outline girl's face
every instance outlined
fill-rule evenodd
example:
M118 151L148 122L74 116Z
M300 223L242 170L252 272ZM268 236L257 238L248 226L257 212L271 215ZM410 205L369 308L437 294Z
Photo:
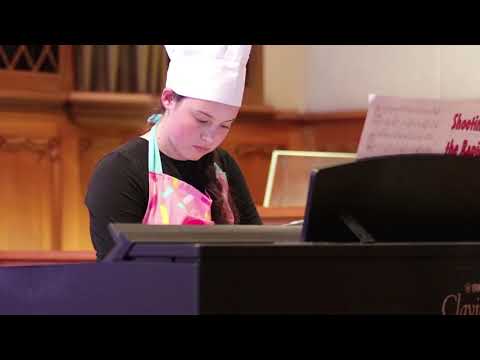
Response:
M171 157L178 160L197 160L216 149L224 140L231 128L233 121L238 114L240 108L215 102L190 98L184 98L178 102L175 101L173 92L169 89L165 89L161 96L162 103L166 111L159 125L158 133L159 145L161 150Z

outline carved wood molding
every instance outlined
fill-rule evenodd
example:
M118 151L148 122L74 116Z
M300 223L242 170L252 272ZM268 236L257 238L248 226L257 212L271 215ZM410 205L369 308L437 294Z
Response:
M90 92L40 92L20 90L6 90L0 89L0 110L7 109L13 107L22 111L55 110L66 111L70 118L76 123L92 125L91 122L98 123L99 119L105 118L119 120L123 123L133 121L142 125L148 115L152 113L159 103L159 97L147 94L133 94ZM315 124L332 121L336 122L349 121L360 122L366 119L367 110L363 109L348 111L306 112L279 110L267 105L246 105L241 108L237 119L241 121L286 122L296 124L310 123Z
M145 122L148 115L152 114L159 104L159 97L147 94L131 94L91 92L82 92L78 91L69 93L68 102L68 112L73 121L77 123L89 125L92 118L106 118L124 120L133 120L141 124ZM245 106L240 109L238 118L242 120L256 120L260 119L265 120L273 119L275 114L274 108L269 106Z
M38 155L38 159L41 160L44 156L48 156L52 162L59 160L60 150L60 142L58 138L49 138L33 139L22 137L8 137L0 135L0 151L11 152L16 152L25 151L32 152Z
M67 93L58 93L38 92L19 90L2 90L0 92L0 110L14 110L23 112L38 111L53 111L51 110L62 111L67 101Z
M335 121L333 122L349 121L360 122L365 120L367 113L367 109L357 109L359 110L345 111L312 112L277 111L275 113L274 120L286 122L304 123L319 124L324 122Z
M66 263L95 262L96 258L95 252L91 251L55 251L0 251L0 265L4 266L7 265L13 265L37 264Z
M91 92L70 92L68 99L68 110L74 120L86 115L117 117L136 116L144 116L152 113L158 101L157 97L146 94L131 94Z

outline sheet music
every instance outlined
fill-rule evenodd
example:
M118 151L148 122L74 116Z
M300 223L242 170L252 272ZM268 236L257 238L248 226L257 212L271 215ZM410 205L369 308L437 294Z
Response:
M357 158L410 153L434 153L476 156L477 151L480 155L480 101L452 101L428 99L412 99L395 97L375 96L369 96L370 104L361 137L357 153Z

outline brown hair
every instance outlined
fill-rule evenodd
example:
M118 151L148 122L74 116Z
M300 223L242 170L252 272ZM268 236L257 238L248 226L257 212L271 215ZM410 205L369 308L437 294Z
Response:
M222 195L222 186L216 175L215 162L218 164L218 154L216 150L212 151L204 156L197 162L199 173L204 175L205 179L206 188L205 190L212 199L211 214L212 220L217 224L228 224L227 217L226 208L229 204L234 216L234 222L237 223L239 219L238 214L238 210L233 199L231 186L229 186L228 197L228 204L224 204L224 199ZM166 111L160 101L159 106L155 109L154 113L158 114L162 114ZM174 92L174 99L176 103L180 103L185 97Z
M227 217L226 208L229 204L233 213L234 219L234 223L238 223L238 211L235 205L232 194L231 186L229 186L228 197L228 204L225 204L224 198L222 195L222 186L216 175L215 162L218 164L218 155L217 151L213 151L204 156L199 163L200 169L204 169L203 172L206 178L206 191L212 199L211 213L212 219L216 224L228 224Z

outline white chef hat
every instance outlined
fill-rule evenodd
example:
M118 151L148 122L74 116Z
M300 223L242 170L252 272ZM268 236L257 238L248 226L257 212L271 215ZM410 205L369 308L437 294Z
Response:
M170 60L167 76L166 87L171 89L180 95L200 99L212 101L239 107L241 107L245 84L246 68L252 45L164 45Z

